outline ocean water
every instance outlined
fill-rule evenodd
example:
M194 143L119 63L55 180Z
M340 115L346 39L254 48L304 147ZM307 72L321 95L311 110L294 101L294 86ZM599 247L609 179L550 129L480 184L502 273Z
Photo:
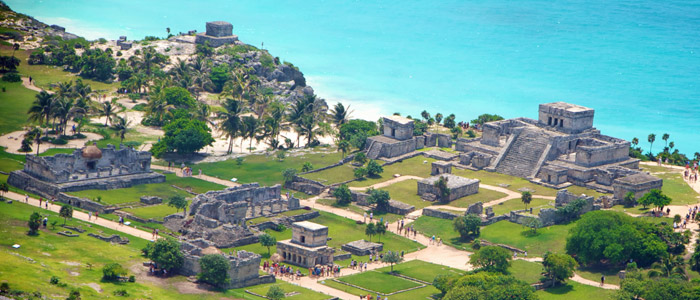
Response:
M700 2L675 0L665 1L638 0L508 1L503 0L473 1L283 1L243 1L221 0L210 1L62 0L6 0L12 8L50 24L61 24L69 31L91 38L105 37L113 40L124 34L131 39L140 39L147 35L166 36L166 26L174 32L205 31L204 22L215 20L230 21L241 41L266 48L273 54L300 67L317 94L333 102L351 103L355 117L375 118L395 112L416 116L424 109L432 113L456 114L458 120L470 120L482 113L498 113L507 118L520 116L537 118L538 103L565 101L596 109L594 125L605 134L627 139L638 137L643 148L649 148L646 138L649 133L657 133L654 151L662 150L661 134L668 133L678 149L689 154L700 151Z

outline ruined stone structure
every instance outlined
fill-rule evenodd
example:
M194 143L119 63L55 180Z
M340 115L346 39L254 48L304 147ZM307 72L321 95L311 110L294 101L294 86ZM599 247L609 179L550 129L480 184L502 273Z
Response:
M431 164L431 175L450 174L452 171L452 165L450 162L442 161L436 161Z
M327 246L328 232L328 227L307 221L297 222L292 224L292 239L277 242L277 253L281 255L286 262L308 268L319 264L324 265L332 264L335 251L336 250Z
M616 179L613 181L614 197L618 199L623 199L628 192L632 192L637 200L640 198L646 193L652 189L656 189L661 190L662 186L662 179L656 177L645 173L640 173Z
M127 37L125 36L120 36L118 40L116 42L117 46L119 46L121 50L128 50L132 48L132 43L127 41Z
M190 205L189 214L194 217L190 220L171 219L165 225L174 230L183 232L184 236L189 239L202 238L211 242L218 247L223 248L257 242L257 236L247 226L246 221L257 217L274 215L284 211L299 209L299 200L293 197L287 200L281 197L281 186L277 185L270 187L261 187L256 183L252 183L217 191L211 191L196 196Z
M358 240L342 245L341 249L350 253L357 256L362 256L383 251L383 244L377 243L369 242L365 240Z
M271 275L259 275L259 269L261 258L259 254L241 250L232 255L227 255L218 250L213 244L203 239L194 240L182 242L181 246L181 250L184 256L184 262L179 272L186 276L194 276L201 272L199 261L202 256L209 254L216 254L221 255L229 260L229 271L228 269L229 280L224 287L228 289L233 288L239 288L266 283L271 283L275 282L275 277Z
M367 138L365 149L367 153L367 157L371 159L377 159L381 157L391 158L412 152L416 150L424 147L425 137L413 137L414 128L414 124L413 120L399 116L383 117L383 134Z
M233 27L230 23L222 21L216 21L212 22L206 22L206 33L201 33L197 34L195 41L196 44L207 44L212 47L217 47L228 44L233 44L238 41L238 37L232 34Z
M477 194L479 187L479 179L470 179L450 174L442 174L423 179L417 182L417 194L426 199L436 199L436 197L439 193L437 189L434 185L441 177L446 177L447 181L447 186L450 191L449 201L452 201L468 195Z
M562 102L539 105L539 119L518 118L486 123L483 127L483 135L479 138L458 140L456 149L465 153L460 156L460 164L473 169L485 169L528 179L536 183L556 188L563 188L572 184L613 193L613 183L616 179L640 173L638 168L639 160L628 156L630 143L624 140L604 135L593 126L594 110L589 108Z
M96 145L91 145L81 149L76 150L71 154L59 154L52 156L39 157L34 155L27 155L23 170L12 171L8 179L8 183L19 188L48 198L55 197L60 201L72 201L69 204L91 210L99 210L102 205L95 203L90 200L68 196L62 193L92 189L108 189L125 188L140 184L156 183L165 182L165 175L150 171L151 153L124 147L118 150L112 144L100 150Z

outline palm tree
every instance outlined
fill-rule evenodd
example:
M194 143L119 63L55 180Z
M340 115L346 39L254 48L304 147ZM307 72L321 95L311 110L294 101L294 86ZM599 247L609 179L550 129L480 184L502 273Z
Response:
M46 122L47 124L51 115L52 108L55 97L51 94L45 91L42 91L36 95L35 99L30 108L28 112L29 116L29 121L38 121L41 126Z
M653 269L648 272L649 277L678 277L684 280L687 280L687 276L685 268L685 262L682 256L671 256L670 254L666 254L664 258L663 256L660 261L651 265Z
M117 121L112 124L113 125L113 129L117 131L117 132L120 137L120 144L122 144L126 134L128 130L128 126L129 126L131 122L126 120L126 118L118 117L120 116L115 116L116 120Z
M345 157L347 152L350 150L350 143L346 140L339 140L338 139L337 144L338 151L342 152L342 156Z
M673 149L675 145L675 144L672 140L668 145L671 151L672 149L673 151Z
M662 140L664 140L666 144L665 145L666 148L668 145L668 140L670 136L668 133L664 133L662 136Z
M210 106L205 103L198 102L198 104L194 112L194 118L201 121L205 123L211 123L209 119L209 114L210 116L211 112Z
M115 115L116 111L116 107L112 105L113 104L109 101L104 101L106 102L102 102L100 109L99 107L99 112L100 116L102 116L106 117L105 124L106 127L107 125L108 120L109 121L111 125L112 121L112 117Z
M335 123L337 127L339 127L347 122L349 117L352 112L352 111L349 110L350 106L349 104L346 108L342 103L338 102L331 111L331 115L334 123Z
M648 135L648 141L650 144L650 155L652 151L652 147L656 137L656 135L652 133Z
M631 142L635 147L638 145L639 141L640 140L636 137L634 137Z
M32 140L36 143L37 154L36 154L38 157L39 153L39 146L41 142L42 132L42 131L39 127L35 127L31 129L25 134L25 138Z
M217 113L217 117L216 117L219 121L218 125L218 129L226 135L229 139L229 145L227 153L230 154L232 153L233 141L239 134L242 128L241 115L243 112L243 108L240 102L236 100L228 98L223 104L223 107L225 111Z
M249 151L252 152L252 144L253 138L256 138L261 129L259 120L252 116L246 116L242 118L242 123L243 127L242 132L242 137L250 139Z
M52 109L52 114L54 117L59 119L59 128L63 130L63 135L65 135L66 128L67 122L71 114L74 110L73 109L74 100L71 98L59 98L55 102Z
M73 83L72 81L68 81L66 82L59 82L57 86L56 96L59 98L72 98L75 96L75 92L73 88Z
M695 152L694 155L694 157L696 161L700 161L700 152Z
M285 116L286 107L285 104L277 100L275 100L270 104L270 108L265 117L264 124L269 134L270 140L274 140L277 141L282 130L286 128L286 127L283 123Z
M169 105L163 98L159 97L153 97L149 102L146 109L147 115L156 120L158 125L162 125L165 119L166 114L171 110L175 109L174 105Z

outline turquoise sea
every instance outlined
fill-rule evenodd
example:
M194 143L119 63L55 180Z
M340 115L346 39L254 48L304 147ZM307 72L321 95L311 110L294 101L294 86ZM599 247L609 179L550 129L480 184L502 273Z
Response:
M204 22L214 20L230 21L241 41L268 49L271 53L300 67L318 94L328 100L352 103L356 116L376 117L395 112L417 116L425 108L431 113L456 114L458 120L469 120L482 113L498 113L508 118L522 116L536 118L538 103L566 101L596 109L595 124L603 133L627 139L639 137L642 147L648 149L647 134L657 133L654 151L662 150L661 134L668 132L680 151L692 154L700 149L700 1L603 0L543 1L520 0L458 1L282 1L257 0L253 1L45 0L7 0L10 7L50 24L61 24L69 31L91 38L105 37L113 40L124 34L131 39L140 39L147 35L166 36L166 26L177 32L195 29L204 32Z

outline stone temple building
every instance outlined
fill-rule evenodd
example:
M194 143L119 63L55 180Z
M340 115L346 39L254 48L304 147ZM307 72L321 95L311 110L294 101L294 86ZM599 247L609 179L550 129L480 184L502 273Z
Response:
M60 201L65 201L62 192L70 192L91 189L108 189L125 188L140 184L156 183L165 182L165 176L151 171L151 153L146 151L139 151L122 146L120 150L111 145L101 149L94 144L77 150L70 154L59 154L41 157L33 155L27 155L23 170L12 171L8 179L8 183L19 188L48 198L55 197ZM96 210L91 200L76 199L74 203L69 204L91 210Z
M189 215L194 217L186 220L177 217L167 219L164 225L173 230L182 232L187 239L193 239L202 238L211 242L219 248L228 248L257 242L257 236L247 226L246 221L262 216L271 216L285 211L299 209L299 200L293 197L287 200L281 197L281 186L262 187L257 183L252 183L217 191L211 191L195 196L190 206Z
M413 137L414 127L414 121L404 117L394 115L387 117L383 117L383 131L382 135L375 136L367 138L366 146L367 157L371 159L376 159L382 157L386 157L391 158L412 152L423 147L424 141L424 136Z
M444 173L420 180L417 183L417 194L421 196L422 199L430 201L435 201L439 192L435 185L435 184L441 177L445 177L447 180L447 186L450 191L449 201L451 201L470 195L478 193L480 180L466 178L447 173Z
M563 102L556 102L539 105L539 119L520 118L484 123L482 137L471 139L458 139L455 149L464 153L460 157L460 166L472 169L485 169L528 179L533 182L556 188L563 188L573 184L611 193L622 187L642 193L652 186L657 187L660 183L649 184L647 180L627 180L623 178L641 173L638 167L640 160L628 157L630 143L624 140L602 134L593 125L594 109Z
M281 255L285 262L308 268L317 265L327 265L333 263L335 249L327 246L328 232L328 227L308 221L296 222L292 224L292 240L277 241L277 253Z
M186 276L194 276L201 272L199 261L202 256L211 254L224 256L229 262L229 271L228 269L229 280L223 287L229 289L275 282L275 277L271 275L259 275L259 269L261 258L259 254L241 250L231 255L227 255L223 253L211 243L202 239L197 239L190 241L182 241L181 248L184 258L183 266L179 269L179 273Z
M201 33L197 34L195 39L195 43L204 45L206 43L212 47L217 47L228 44L233 44L238 41L238 37L232 34L233 25L229 23L224 21L215 21L211 22L206 22L206 33Z

